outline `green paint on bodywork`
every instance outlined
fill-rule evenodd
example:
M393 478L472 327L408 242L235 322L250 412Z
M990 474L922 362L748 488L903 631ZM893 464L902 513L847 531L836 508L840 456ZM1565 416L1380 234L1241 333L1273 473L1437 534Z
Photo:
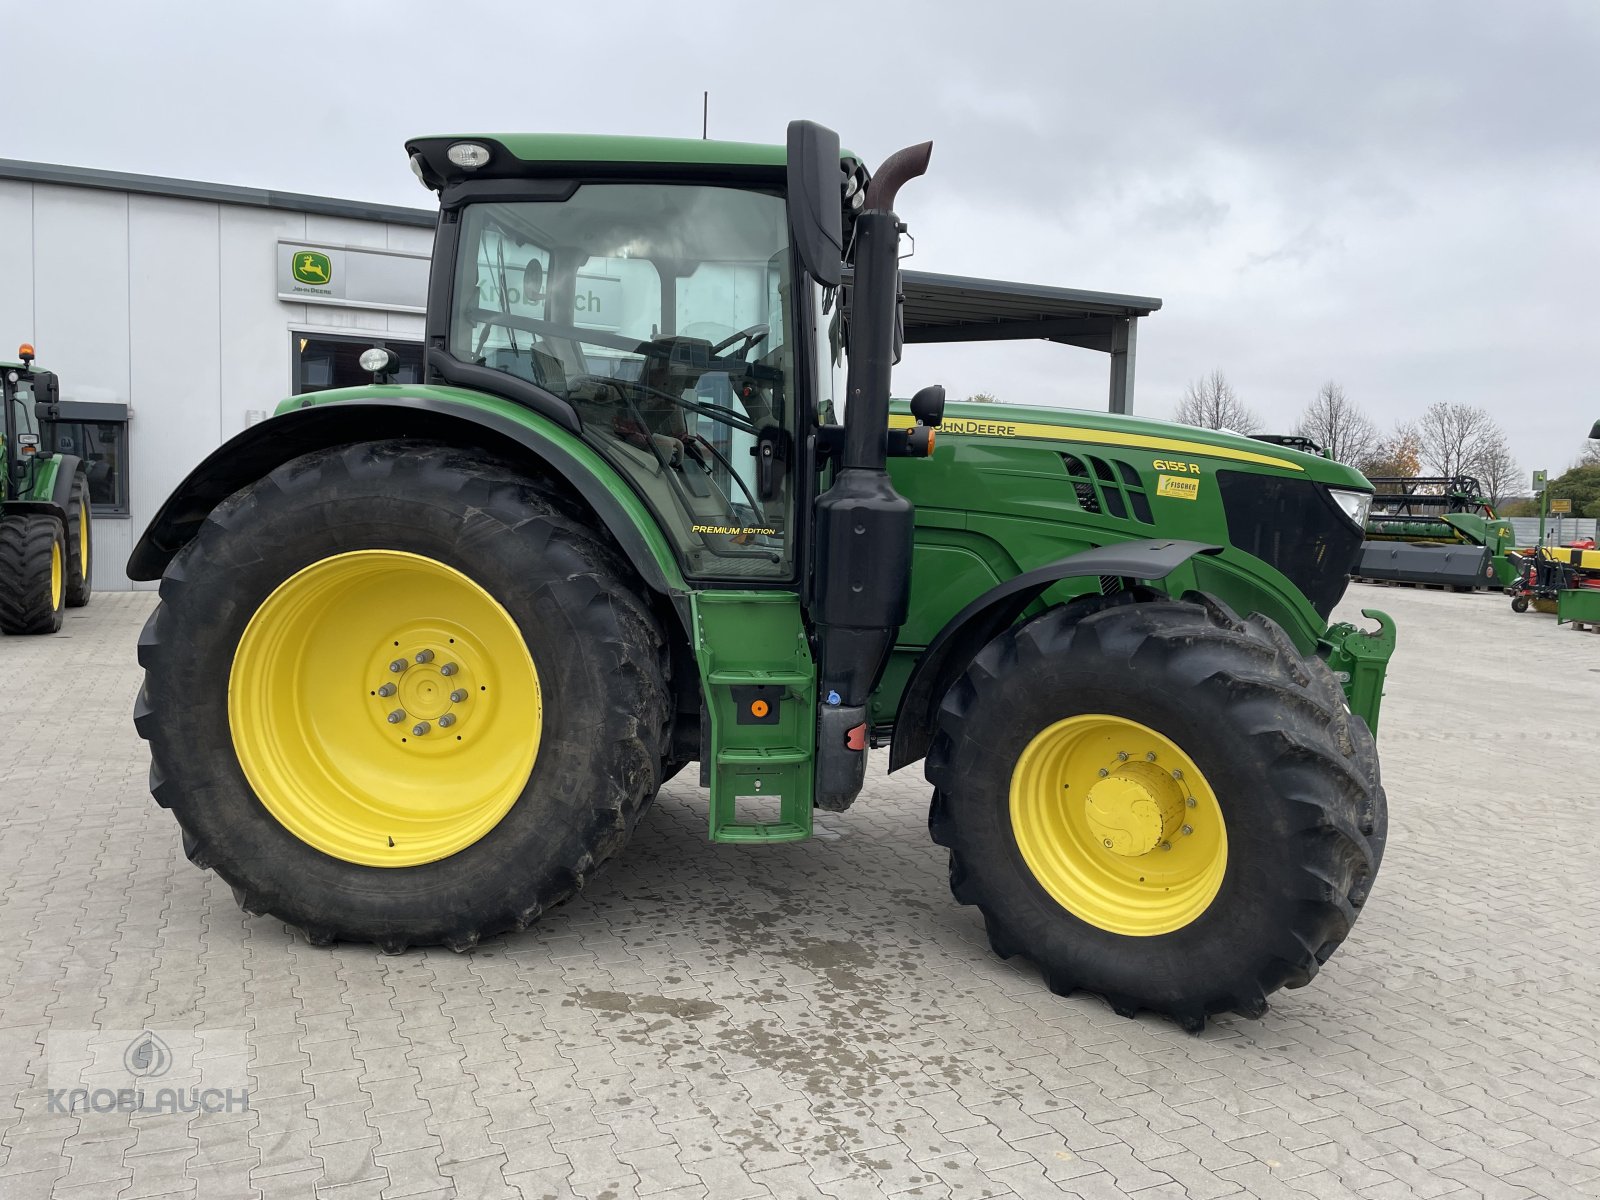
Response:
M46 501L53 500L62 461L59 455L38 454L33 460L26 491L20 493L17 498Z
M916 661L949 620L980 594L1016 575L1094 547L1147 538L1187 539L1224 546L1221 553L1192 560L1155 586L1177 597L1192 589L1214 595L1242 615L1261 613L1279 623L1303 654L1321 653L1326 623L1295 584L1262 560L1231 545L1216 475L1219 470L1291 478L1365 492L1372 488L1358 472L1334 461L1241 436L1122 415L987 404L950 404L931 460L893 459L889 466L897 489L917 506L910 614L872 703L870 717L879 727L894 722L904 686ZM1105 482L1071 472L1065 456L1111 464L1124 507L1120 517L1102 502ZM1099 593L1098 579L1067 580L1046 592L1023 618L1076 596ZM1089 511L1078 497L1086 483L1102 511ZM891 424L908 424L907 405L895 402ZM1149 510L1144 521L1131 497L1137 493ZM1129 482L1118 463L1132 469L1138 482Z
M425 135L412 141L476 142L489 146L496 155L508 153L520 163L516 174L527 177L570 175L573 167L598 166L613 170L620 164L636 164L641 167L664 166L716 167L768 169L779 179L787 169L787 148L783 145L695 139L523 132L446 135ZM856 157L847 149L841 151L841 160L855 161Z
M1362 609L1363 616L1378 622L1379 630L1366 633L1350 623L1339 623L1329 628L1321 640L1320 649L1325 661L1344 687L1352 712L1363 719L1376 736L1387 665L1396 645L1395 624L1388 615L1376 609Z
M649 510L613 467L583 441L532 410L511 401L470 389L438 385L370 385L326 390L286 399L277 406L275 416L305 407L341 402L364 401L383 403L408 398L441 402L509 419L574 458L613 495L642 536L671 591L681 593L687 589L671 546ZM383 436L383 430L374 430L374 436Z
M1184 461L1186 453L1212 453L1240 467L1262 466L1299 478L1309 478L1332 486L1370 492L1373 486L1356 470L1333 460L1221 430L1211 430L1141 417L1096 411L995 404L956 403L948 405L938 439L941 444L949 437L975 437L989 443L1032 442L1025 432L1028 426L1048 426L1052 432L1082 431L1085 444L1092 444L1096 435L1135 440L1150 440L1167 444L1148 448L1152 457L1164 461ZM905 422L909 420L908 402L892 401L891 412ZM1025 431L1007 434L1007 428Z
M799 595L791 592L761 591L699 591L692 596L694 652L701 681L710 753L710 838L719 842L775 842L801 840L811 834L816 725L816 677ZM741 820L740 803L778 805L774 820ZM752 689L764 689L760 701L767 709L758 717L751 709Z

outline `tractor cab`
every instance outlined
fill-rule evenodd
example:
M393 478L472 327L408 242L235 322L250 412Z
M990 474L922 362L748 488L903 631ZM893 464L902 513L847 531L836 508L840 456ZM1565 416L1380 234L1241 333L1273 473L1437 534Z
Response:
M796 133L818 179L792 169L785 149L706 143L695 161L663 165L682 145L631 138L577 138L543 135L418 139L409 144L416 174L440 193L442 209L429 314L427 365L433 377L501 392L558 416L637 490L672 543L686 577L710 580L791 580L797 567L796 505L806 488L796 471L799 441L831 392L832 370L817 348L828 344L822 292L838 283L839 246L830 266L808 268L806 252L819 235L809 224L797 238L788 185L837 193L842 173L836 139L817 153L814 125ZM839 227L840 199L829 195L831 229Z

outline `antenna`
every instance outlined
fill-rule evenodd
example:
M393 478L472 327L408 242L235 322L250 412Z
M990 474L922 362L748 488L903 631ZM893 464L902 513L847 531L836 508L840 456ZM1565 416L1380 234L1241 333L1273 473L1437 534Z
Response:
M708 115L709 91L703 91L702 129L702 139L707 141L708 135Z

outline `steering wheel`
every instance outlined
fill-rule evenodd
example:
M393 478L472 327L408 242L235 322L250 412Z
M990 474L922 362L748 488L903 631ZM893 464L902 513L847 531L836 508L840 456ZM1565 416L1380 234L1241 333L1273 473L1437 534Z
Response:
M763 323L758 323L732 335L711 346L711 354L719 356L736 343L743 343L736 357L743 358L760 341L767 337L770 332L770 325Z

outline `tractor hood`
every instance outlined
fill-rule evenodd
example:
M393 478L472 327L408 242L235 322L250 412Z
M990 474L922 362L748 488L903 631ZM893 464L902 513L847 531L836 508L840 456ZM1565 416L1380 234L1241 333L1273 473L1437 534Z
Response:
M1015 563L992 572L996 578L1044 565L1085 549L1152 537L1182 539L1225 547L1196 567L1192 586L1221 596L1242 611L1264 611L1288 629L1304 651L1315 643L1359 556L1371 486L1355 469L1309 453L1236 434L1111 413L969 402L947 406L930 460L890 460L896 488L915 504L924 559L932 552L930 539L953 537L948 556L923 574L930 578L957 573L977 560ZM907 427L913 423L907 402L893 404L890 427ZM959 536L934 531L960 529Z
M1061 442L1117 448L1151 454L1153 468L1159 472L1169 457L1176 465L1198 457L1216 460L1211 466L1238 465L1239 469L1287 474L1340 489L1372 492L1372 487L1357 470L1325 458L1229 431L1213 430L1146 418L1095 411L970 402L948 404L937 438L970 437L1009 442ZM892 402L891 427L904 428L912 424L907 400Z

